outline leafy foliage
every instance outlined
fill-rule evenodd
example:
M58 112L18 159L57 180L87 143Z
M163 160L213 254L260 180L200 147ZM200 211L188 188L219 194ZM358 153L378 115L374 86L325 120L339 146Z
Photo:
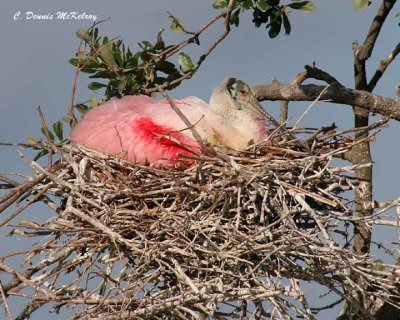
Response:
M361 10L365 8L370 5L372 1L370 0L353 0L353 3L356 10Z
M314 4L310 1L302 1L294 0L287 4L281 4L281 0L235 0L235 8L238 8L231 14L231 24L238 26L240 21L239 17L242 12L249 10L253 10L253 23L258 28L264 25L268 31L268 35L270 38L274 38L278 36L283 28L287 36L291 31L291 25L289 20L288 9L300 10L304 12L310 12L314 11ZM222 9L228 6L228 0L215 0L212 6L216 9Z
M179 20L174 17L172 17L172 21L170 27L171 30L175 32L180 33L185 31L184 28L182 21Z
M81 71L90 74L90 78L102 80L102 82L98 81L91 82L88 86L90 90L97 90L105 88L106 98L119 97L126 95L132 95L140 93L144 93L145 89L154 87L158 85L178 79L182 74L177 66L173 63L167 60L168 55L165 53L168 49L162 37L163 29L159 32L155 43L153 44L148 41L143 41L139 43L140 50L133 54L130 49L125 47L121 39L113 40L98 35L98 28L94 28L87 31L80 30L76 33L78 37L84 40L89 50L85 49L80 51L76 54L77 58L71 59L70 63L80 68Z
M194 67L193 63L190 57L186 54L182 52L179 55L178 61L180 68L183 71L181 72L187 73L191 71Z
M69 139L63 137L64 129L64 123L60 120L58 120L53 123L52 129L41 127L41 131L45 139L50 139L51 141L59 140L58 144L63 145L69 143ZM48 154L50 150L51 153L54 154L54 152L45 146L42 139L38 140L30 136L27 140L27 144L33 148L33 149L38 151L33 160L33 162L44 156ZM63 120L72 127L72 123L68 123L64 118ZM65 117L69 120L70 118Z
M174 85L169 85L167 89L172 89L180 84L180 78L191 72L195 67L190 56L183 52L175 46L167 46L162 37L164 29L160 29L154 44L146 40L139 43L140 50L134 53L124 45L121 39L110 40L107 36L100 37L98 28L93 27L88 30L79 30L76 35L85 42L85 48L76 53L76 57L70 60L71 64L78 67L80 71L90 74L90 78L97 79L88 85L90 90L95 90L105 89L106 99L141 93L146 93L147 90L163 84L174 81ZM286 35L291 32L291 26L288 15L289 9L299 10L310 12L314 10L313 2L294 0L286 4L281 4L281 0L236 0L231 8L230 21L231 25L239 26L240 14L248 10L253 10L253 22L257 28L264 24L271 38L278 36L283 26ZM171 15L172 20L170 28L173 32L187 33L181 21ZM229 0L215 0L212 5L216 9L228 8ZM180 51L177 61L172 62L170 58Z

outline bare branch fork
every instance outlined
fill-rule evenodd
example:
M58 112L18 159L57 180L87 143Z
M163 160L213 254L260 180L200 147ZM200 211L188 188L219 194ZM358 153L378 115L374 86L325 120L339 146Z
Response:
M306 65L305 68L306 70L297 74L294 80L292 81L291 85L298 87L303 83L306 79L311 78L324 81L330 85L337 86L343 86L339 82L330 75L323 71L315 67L315 63L313 63L312 66ZM287 122L288 117L288 106L289 100L282 100L280 108L280 119L282 124ZM273 81L276 82L276 78L273 78ZM325 91L322 91L319 96Z
M331 84L327 90L325 90L326 86L322 85L309 84L303 85L297 85L297 82L293 84L285 84L274 80L269 84L257 85L252 88L253 93L259 101L278 101L282 100L287 101L314 101L319 97L326 102L351 106L356 105L371 112L400 121L400 103L394 99L373 94L367 91L354 89L343 87L340 83L335 80L327 83ZM323 80L315 75L311 78ZM306 66L308 70L314 67ZM395 94L395 87L393 91Z
M189 72L179 78L172 81L163 83L161 86L145 90L145 94L149 94L153 92L159 91L159 88L165 89L171 86L178 84L184 80L192 77L198 70L202 64L205 60L220 43L227 37L231 30L230 25L230 17L235 5L235 0L230 0L226 10L213 18L201 28L196 32L186 32L193 35L190 39L186 40L170 49L164 53L161 54L169 56L177 52L187 45L191 43L198 43L198 39L201 33L205 31L210 25L222 18L224 18L224 30L222 34L207 48L199 58L197 62Z

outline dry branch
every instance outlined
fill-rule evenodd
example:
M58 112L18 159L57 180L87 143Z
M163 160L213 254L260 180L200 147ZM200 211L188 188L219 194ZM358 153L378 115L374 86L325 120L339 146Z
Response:
M368 110L373 113L379 114L400 121L400 104L394 99L377 95L366 91L352 89L339 86L330 86L321 96L321 100L333 103L347 105L356 105ZM315 101L327 86L321 85L309 84L300 86L284 84L277 81L274 81L269 84L258 85L252 88L252 90L258 100L262 101L267 100L276 101L276 100L299 101ZM393 95L395 95L395 88L393 88Z
M31 301L18 318L27 317L39 307L51 303L56 309L66 306L80 306L72 319L203 319L207 316L219 319L250 315L254 311L259 319L269 319L277 314L293 314L313 320L312 309L304 293L300 280L315 282L326 287L342 299L358 306L352 292L367 292L378 299L394 302L399 293L389 271L376 271L365 268L365 263L373 264L363 256L357 256L349 250L348 234L342 222L353 223L352 209L342 197L346 191L357 188L357 182L350 177L357 166L338 167L331 164L332 157L353 147L352 132L326 134L322 129L312 136L313 155L299 151L296 141L286 141L272 147L253 147L232 159L237 165L236 169L218 157L198 157L197 164L184 171L169 171L131 164L81 147L52 145L58 152L59 161L50 168L43 168L37 163L31 163L38 175L27 182L13 188L5 202L15 195L21 196L21 189L34 200L44 193L59 199L58 215L43 223L21 221L14 233L28 236L47 237L28 252L20 252L25 261L20 270L13 270L6 261L17 254L0 257L0 269L15 279L2 284L2 302L9 296L20 296L25 288L33 289L33 294L22 293ZM351 270L364 280L362 286L350 277ZM362 218L371 223L379 222L379 215Z

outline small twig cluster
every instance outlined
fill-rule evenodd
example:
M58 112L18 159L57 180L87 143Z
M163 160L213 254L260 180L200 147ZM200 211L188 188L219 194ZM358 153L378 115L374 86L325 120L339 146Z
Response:
M277 146L254 148L227 161L209 158L199 159L197 164L183 171L170 171L132 164L76 146L48 146L59 153L59 161L49 168L44 168L34 161L31 165L38 175L24 184L14 186L7 198L12 204L23 194L31 195L29 204L41 199L59 214L44 223L21 221L13 233L28 236L46 236L45 240L26 253L22 270L14 270L5 261L15 254L1 257L0 270L13 276L14 280L2 284L2 299L7 307L5 296L24 295L31 300L17 319L24 319L41 306L52 302L55 311L64 306L79 306L72 319L192 319L246 317L265 319L294 315L309 319L314 317L300 280L318 283L344 300L357 304L354 293L368 291L380 299L391 301L395 294L392 273L367 267L372 262L351 253L346 226L353 218L350 206L342 197L346 191L357 188L357 182L350 177L354 167L332 166L332 156L349 150L354 143L348 138L320 130L321 134L313 135L313 155L294 150L296 143L284 141ZM363 288L350 277L350 270L364 279ZM33 289L33 294L22 293L24 288ZM372 223L376 216L367 218Z

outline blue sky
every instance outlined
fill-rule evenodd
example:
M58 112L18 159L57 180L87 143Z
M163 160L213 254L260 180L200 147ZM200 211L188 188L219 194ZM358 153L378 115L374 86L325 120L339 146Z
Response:
M188 29L196 30L217 12L211 8L211 1L185 0L107 1L101 0L65 1L39 0L34 1L16 0L0 2L0 32L2 44L0 51L1 70L0 75L0 142L24 142L28 136L39 137L41 124L37 109L40 104L48 124L64 116L71 99L71 91L75 69L67 63L77 50L79 42L75 35L76 29L89 27L93 21L87 19L69 20L57 19L57 12L74 12L96 15L97 19L110 18L108 22L100 26L100 33L111 37L120 36L134 51L141 40L154 40L160 28L166 28L165 39L169 41L178 41L183 37L168 30L170 22L167 11L180 18ZM243 17L240 24L206 61L200 71L190 80L185 82L170 95L177 98L192 95L208 100L214 86L227 76L237 77L252 85L267 83L274 77L283 82L290 82L305 64L316 62L316 66L330 73L346 86L353 87L353 69L351 44L353 40L363 41L371 20L380 1L375 1L372 6L361 12L355 11L351 0L315 1L316 11L311 14L295 12L291 15L292 31L290 36L281 35L276 39L269 39L264 28L254 29L250 15ZM398 184L400 177L399 123L392 121L389 128L383 130L372 145L374 163L375 197L380 201L396 198L400 195ZM303 121L304 126L319 127L335 122L341 130L352 126L351 107L320 103ZM395 46L399 38L399 19L392 14L384 28L368 67L369 77L378 64ZM12 148L0 147L0 171L31 172ZM395 60L375 90L377 94L393 97L399 80L399 62ZM222 30L222 25L217 25L200 39L202 46L191 48L185 51L196 58ZM87 89L88 79L83 73L78 80L76 101L86 101L90 96L101 97ZM290 112L294 122L309 103L291 103ZM378 232L376 240L397 241L396 232ZM22 215L18 218L41 217L50 214L38 209ZM0 256L6 246L8 251L17 247L19 243L5 237L2 242L10 245L0 247ZM263 103L272 114L278 114L276 103ZM28 19L32 14L54 16L46 20ZM394 13L400 11L398 6ZM18 19L14 19L19 11ZM0 235L4 238L4 230Z

